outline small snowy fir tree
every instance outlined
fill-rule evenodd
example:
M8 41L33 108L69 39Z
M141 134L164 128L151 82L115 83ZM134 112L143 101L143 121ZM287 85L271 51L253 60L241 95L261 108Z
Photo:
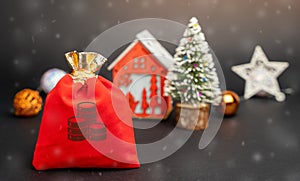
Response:
M176 52L174 56L175 63L169 72L166 78L165 87L165 94L169 95L175 99L181 99L181 103L191 104L195 106L201 103L210 103L216 105L220 103L221 97L221 92L219 86L219 82L215 67L214 66L213 58L208 44L203 33L201 32L201 28L197 20L194 16L190 21L184 33L183 37L180 41L179 45L176 49Z

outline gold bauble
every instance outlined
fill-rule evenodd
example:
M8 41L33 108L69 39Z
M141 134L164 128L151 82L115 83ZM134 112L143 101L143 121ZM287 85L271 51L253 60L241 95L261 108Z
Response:
M38 115L37 114L41 111L42 107L42 98L39 94L39 92L34 90L28 89L24 89L20 91L15 95L14 100L15 115L18 116L22 116L26 117Z
M232 91L226 90L222 92L222 101L221 103L223 111L225 116L233 116L237 111L239 106L240 100L239 96L234 92Z

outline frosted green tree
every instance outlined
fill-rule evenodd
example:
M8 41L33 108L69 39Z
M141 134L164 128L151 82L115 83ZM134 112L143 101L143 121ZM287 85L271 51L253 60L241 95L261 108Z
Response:
M165 94L169 95L175 99L180 99L182 103L191 104L195 106L201 103L219 104L221 97L221 92L219 86L219 80L216 71L215 65L213 61L213 57L211 51L199 24L197 19L194 16L190 21L184 33L183 37L180 41L179 45L176 49L176 52L174 56L175 63L168 74L166 78L165 89Z

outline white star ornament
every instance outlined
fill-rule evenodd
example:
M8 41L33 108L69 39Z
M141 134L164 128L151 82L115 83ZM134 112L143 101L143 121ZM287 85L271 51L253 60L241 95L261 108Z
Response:
M285 93L281 92L279 84L277 79L282 73L289 65L289 62L276 62L274 61L270 62L267 57L263 50L261 46L256 46L255 50L250 63L234 66L232 67L232 71L237 74L246 81L244 95L244 99L248 99L255 95L261 95L265 93L275 96L275 99L279 102L285 101Z

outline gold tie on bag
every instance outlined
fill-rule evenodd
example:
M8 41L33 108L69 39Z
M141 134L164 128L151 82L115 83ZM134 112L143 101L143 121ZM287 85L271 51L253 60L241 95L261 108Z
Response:
M71 74L75 82L80 82L83 84L87 79L91 78L96 77L96 72L99 71L102 66L107 60L106 58L101 55L97 53L91 52L81 52L73 51L65 54L65 56L69 64L73 70Z

